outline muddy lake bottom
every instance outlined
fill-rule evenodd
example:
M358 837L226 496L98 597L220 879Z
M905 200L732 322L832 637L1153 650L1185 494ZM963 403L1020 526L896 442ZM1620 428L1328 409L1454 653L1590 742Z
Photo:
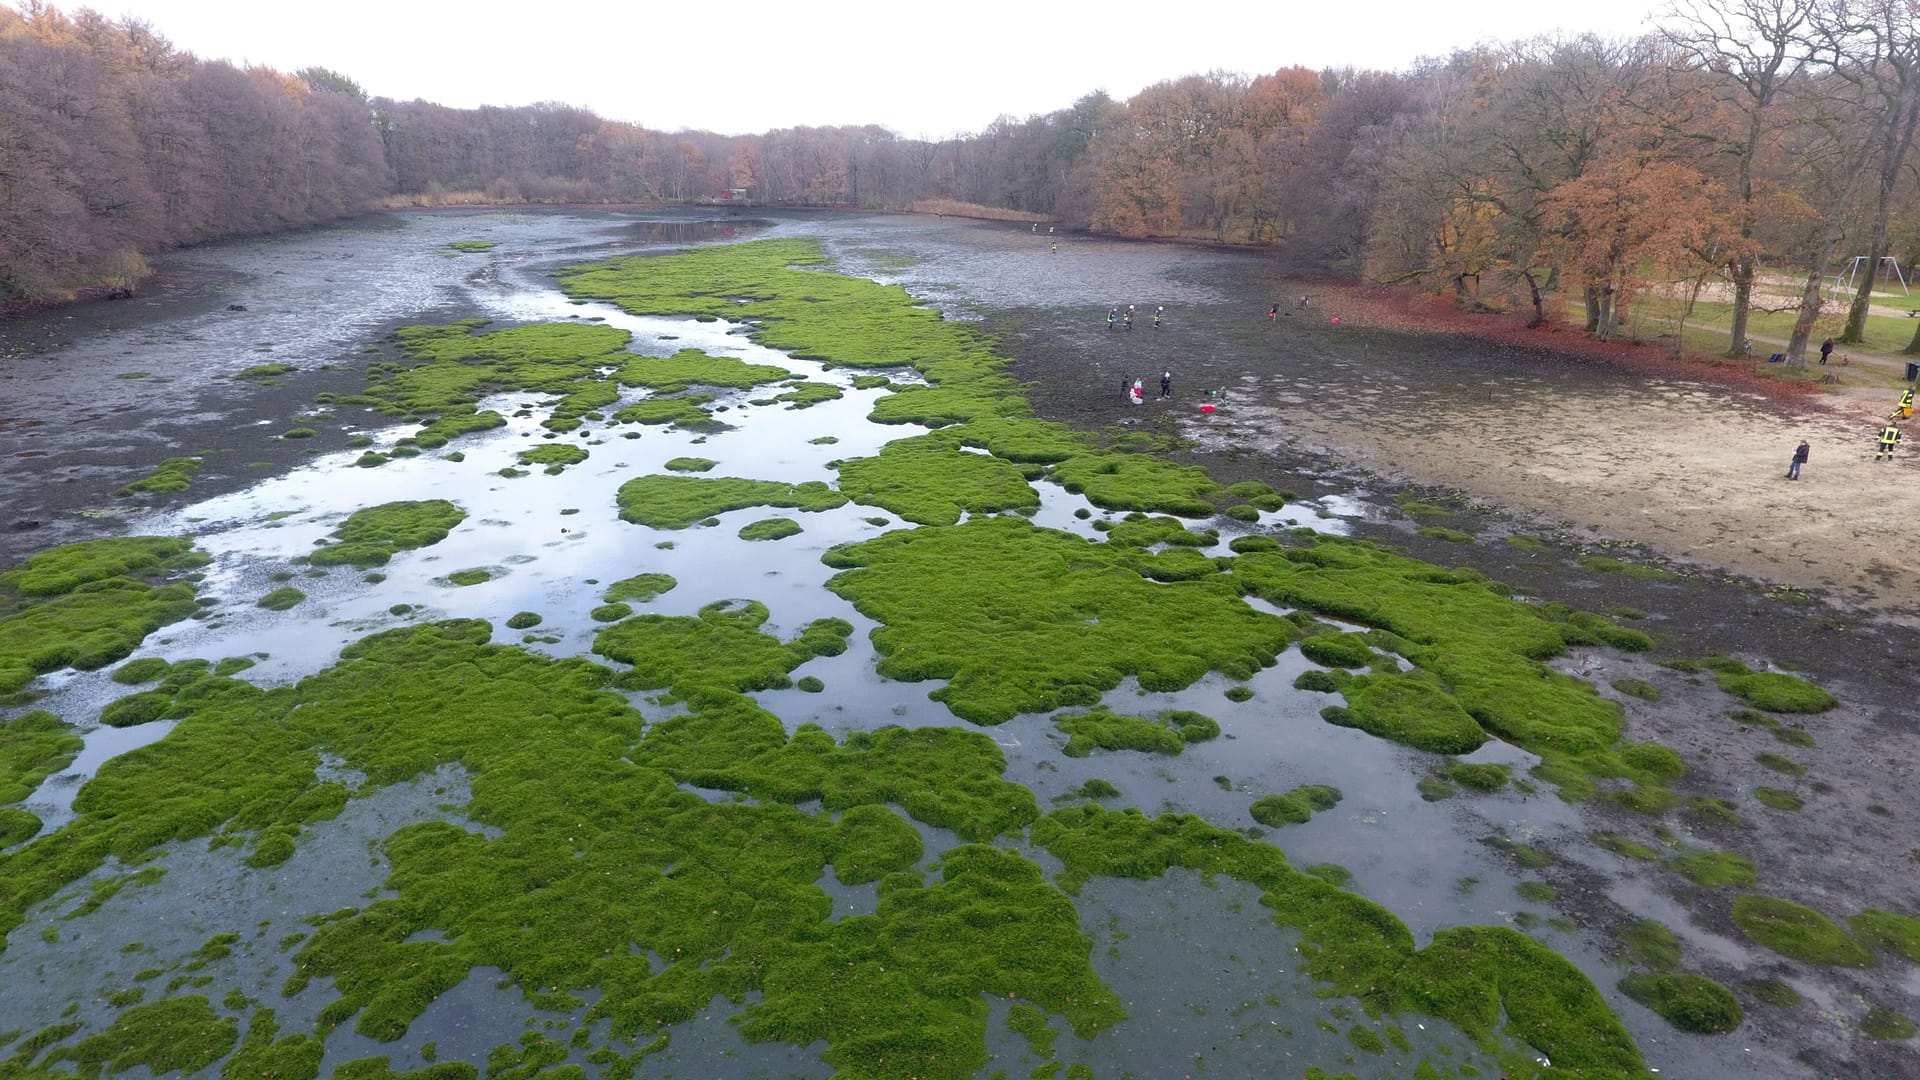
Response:
M1426 417L1560 397L1605 410L1629 378L1520 355L1500 378L1470 374L1464 346L1413 335L1290 327L1284 344L1249 314L1294 289L1248 255L1073 239L1054 252L1015 227L915 218L791 215L708 221L692 215L486 211L384 215L332 229L180 252L148 298L46 314L0 328L0 504L0 565L58 543L124 533L190 536L212 559L200 588L219 603L150 637L136 656L255 660L240 678L280 687L319 673L366 635L438 619L489 619L495 641L543 656L591 658L605 586L644 572L678 581L643 609L681 617L723 600L759 600L782 641L822 617L853 624L848 650L795 668L826 690L760 690L751 696L790 730L813 723L837 738L882 727L964 727L922 684L877 676L871 621L826 588L828 549L912 526L875 508L728 511L711 526L665 531L620 520L613 490L678 458L713 459L713 474L792 483L835 480L832 465L928 429L866 420L885 388L855 389L852 373L764 348L728 322L627 314L610 304L568 301L546 274L563 263L754 236L818 236L841 272L903 285L919 299L997 335L1042 419L1171 435L1222 483L1258 479L1297 497L1253 522L1215 518L1221 556L1235 537L1300 528L1371 539L1442 565L1468 565L1528 596L1603 613L1632 609L1664 658L1724 653L1794 668L1838 695L1843 706L1807 721L1816 745L1791 751L1807 772L1790 779L1754 764L1780 744L1725 717L1738 703L1702 677L1610 649L1582 649L1553 663L1626 705L1628 737L1673 746L1689 767L1676 790L1734 801L1750 826L1716 831L1555 798L1550 787L1428 801L1417 784L1448 761L1321 720L1329 696L1293 687L1312 664L1293 648L1227 699L1235 681L1213 673L1177 692L1147 691L1130 678L1101 701L1125 715L1191 710L1218 720L1223 736L1170 755L1102 751L1068 758L1050 712L983 729L1045 812L1098 779L1120 790L1104 806L1197 815L1228 830L1253 830L1252 801L1312 783L1340 789L1337 807L1263 836L1299 868L1334 863L1424 943L1450 925L1518 925L1585 971L1664 1077L1920 1076L1914 1042L1870 1040L1857 1025L1874 1003L1915 1015L1920 974L1896 957L1864 971L1806 965L1760 948L1731 925L1725 895L1591 842L1597 832L1653 840L1663 823L1686 845L1737 850L1758 864L1759 891L1811 904L1837 919L1870 907L1915 914L1914 674L1920 634L1695 567L1627 574L1581 556L1645 552L1453 492L1413 488L1333 446L1252 424L1257 411L1389 398L1417 366ZM359 791L339 816L305 830L294 856L275 868L249 867L240 848L174 843L144 865L165 870L77 915L90 893L131 868L111 863L33 908L0 955L0 1031L35 1032L69 1019L102 1031L137 974L159 968L215 1002L234 991L275 1008L282 1032L313 1031L331 997L325 984L282 996L294 960L280 944L322 915L391 896L381 841L409 824L468 821L469 777L451 765L422 779ZM1064 1032L1052 1055L1103 1077L1409 1075L1418 1060L1499 1076L1500 1064L1447 1024L1414 1015L1369 1019L1351 999L1322 998L1252 886L1178 870L1147 881L1098 877L1072 899L1095 968L1129 1018L1089 1040ZM360 407L316 404L315 393L356 393L394 326L466 318L514 324L579 319L630 331L635 353L663 357L687 349L782 367L843 395L801 410L723 391L718 432L592 422L552 439L541 394L509 393L483 401L509 423L373 469L354 464L415 430ZM474 969L391 1043L339 1028L327 1034L320 1075L373 1055L402 1070L461 1060L478 1066L531 1031L564 1040L581 1014L535 1007L496 970ZM1744 1026L1723 1036L1685 1035L1619 991L1621 927L1656 918L1680 936L1687 967L1734 987L1771 978L1801 993L1793 1008L1747 1001ZM51 833L72 819L74 795L107 759L167 737L166 720L121 730L96 723L103 707L127 692L103 671L42 675L31 703L76 725L87 747L21 804ZM394 500L453 499L468 517L441 543L395 556L376 583L359 571L294 565L356 509ZM820 1047L743 1040L722 997L640 1064L642 1076L827 1076ZM1043 479L1033 524L1093 539L1123 517ZM1022 1076L1048 1061L1008 1028L1008 1002L989 1002L987 1070ZM181 453L204 458L187 493L116 500L114 489ZM556 442L588 450L581 464L509 477L522 452ZM876 886L844 884L822 877L835 920L874 911ZM1115 303L1167 308L1167 326L1109 332L1101 316ZM1171 400L1127 406L1116 383L1178 372ZM1539 759L1496 740L1459 760L1528 769ZM742 539L742 527L778 515L798 520L802 532L773 542ZM1792 789L1806 805L1790 815L1754 804L1756 785ZM1393 1025L1407 1045L1369 1053L1350 1030ZM930 871L961 837L918 822ZM1531 870L1487 840L1498 836L1555 855ZM630 704L652 725L684 709L635 691ZM1050 853L1004 835L995 842L1058 874ZM210 937L240 934L228 955L188 968ZM285 584L307 595L285 612L254 603ZM565 1057L595 1075L599 1028ZM1218 423L1195 407L1210 388L1227 390ZM296 369L268 380L235 378L267 361ZM1660 690L1653 702L1611 688L1631 678ZM523 610L543 617L526 635L504 625ZM493 240L490 252L450 254L448 243ZM1506 536L1544 537L1545 548L1508 545Z

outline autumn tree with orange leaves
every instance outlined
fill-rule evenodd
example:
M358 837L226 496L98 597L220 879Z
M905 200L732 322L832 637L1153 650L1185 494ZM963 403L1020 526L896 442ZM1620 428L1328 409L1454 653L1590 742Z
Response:
M1544 198L1544 209L1557 237L1553 253L1574 285L1591 297L1599 319L1591 331L1598 340L1611 340L1629 303L1649 287L1664 287L1687 281L1720 261L1730 234L1737 234L1739 223L1721 183L1680 162L1620 157L1604 162L1557 187Z

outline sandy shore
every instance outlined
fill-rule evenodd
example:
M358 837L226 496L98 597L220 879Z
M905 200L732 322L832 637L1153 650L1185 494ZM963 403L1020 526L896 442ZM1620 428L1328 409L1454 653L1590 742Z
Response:
M1859 361L1829 369L1836 382L1817 393L1759 382L1740 368L1666 362L1652 350L1593 345L1567 331L1549 335L1502 326L1489 337L1607 358L1643 371L1648 379L1645 396L1526 395L1489 401L1486 409L1451 407L1447 416L1406 417L1323 406L1304 407L1254 392L1223 417L1231 427L1288 433L1382 475L1454 489L1650 547L1678 561L1706 564L1808 591L1912 625L1920 624L1920 425L1908 421L1908 440L1891 460L1876 460L1875 439L1900 394L1900 363ZM1447 330L1452 320L1422 300L1322 287L1324 305L1339 305L1352 323ZM1801 438L1811 445L1811 459L1797 482L1785 479L1789 458Z

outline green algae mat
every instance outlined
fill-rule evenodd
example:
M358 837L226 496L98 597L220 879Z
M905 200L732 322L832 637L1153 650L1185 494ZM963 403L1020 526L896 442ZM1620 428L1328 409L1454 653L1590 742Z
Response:
M227 927L174 972L131 955L82 1018L0 1035L0 1078L220 1069L222 1076L318 1077L329 1034L342 1026L388 1051L332 1069L339 1076L479 1076L474 1064L432 1061L434 1002L488 980L535 1016L524 1032L500 1031L484 1074L633 1076L712 1016L747 1046L785 1044L850 1077L967 1077L1007 1064L1002 1030L1024 1040L1042 1075L1094 1075L1078 1049L1128 1037L1178 1039L1130 1009L1105 977L1084 904L1099 883L1195 876L1243 885L1295 953L1264 959L1309 981L1301 1010L1335 999L1405 1028L1421 1017L1456 1040L1446 1055L1407 1054L1409 1075L1643 1077L1646 1062L1589 977L1551 949L1511 926L1443 926L1422 944L1390 910L1333 881L1337 867L1299 868L1247 822L1098 804L1120 789L1089 779L1077 804L1043 809L994 736L1025 714L1045 714L1064 758L1177 760L1223 733L1213 717L1179 709L1140 717L1106 698L1128 681L1153 694L1253 679L1294 646L1330 670L1310 672L1327 722L1445 755L1501 739L1541 758L1536 774L1570 799L1603 797L1640 811L1669 808L1683 763L1664 747L1627 741L1621 706L1546 663L1580 645L1644 651L1652 642L1595 614L1513 600L1499 585L1340 537L1280 534L1221 550L1202 522L1271 489L1216 485L1205 473L1034 419L991 341L918 305L904 290L831 273L816 243L777 239L567 268L558 277L571 297L609 300L630 312L741 320L757 342L833 368L912 370L926 385L871 383L871 421L933 428L831 465L836 483L702 475L715 461L681 456L604 494L635 548L748 508L795 510L743 528L780 550L814 536L816 519L876 506L908 523L825 552L825 599L859 614L776 626L764 600L697 597L676 615L650 610L688 587L638 561L592 584L591 654L553 655L500 641L558 618L552 606L490 620L440 618L360 636L317 674L273 684L248 682L244 665L133 660L101 719L170 723L165 736L103 763L55 828L15 808L74 756L76 717L16 708L0 730L0 926L13 945L30 922L151 885L170 851L227 850L264 873L321 844L346 812L382 793L458 775L469 791L376 839L379 887L275 943ZM434 446L505 423L479 404L503 391L539 397L551 432L634 423L703 423L713 392L792 384L775 402L833 408L788 370L685 350L663 359L632 354L627 331L577 323L498 328L466 323L403 329L358 401L420 424L413 445ZM138 537L53 550L0 576L0 694L28 691L42 674L111 665L198 608L192 571L204 561L183 538ZM944 705L955 724L898 727L877 716L842 734L784 719L753 695L785 692L802 666L844 656L864 631L881 676ZM1734 908L1741 930L1780 954L1848 964L1913 953L1911 918L1878 910L1856 916L1855 934L1784 901L1744 897ZM315 566L374 567L446 540L468 512L446 498L364 506L302 557ZM1252 821L1289 831L1336 807L1339 791L1304 783L1254 800ZM1091 537L1029 522L1049 483L1112 515ZM1752 885L1751 865L1710 852L1675 861L1718 887ZM266 994L211 973L233 956L284 974ZM589 452L552 443L521 455L557 474ZM1665 971L1632 992L1665 1004L1693 985ZM1476 791L1505 786L1504 766L1449 773ZM1785 711L1782 688L1732 676L1734 689ZM1340 1043L1384 1054L1370 1027ZM1354 1061L1322 1049L1319 1064L1336 1073ZM867 890L857 911L836 906L847 889Z

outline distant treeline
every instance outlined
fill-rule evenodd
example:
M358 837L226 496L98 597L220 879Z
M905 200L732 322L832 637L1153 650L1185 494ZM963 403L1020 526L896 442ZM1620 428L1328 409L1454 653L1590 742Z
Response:
M1801 281L1795 354L1818 318L1818 282L1864 255L1848 340L1857 340L1880 255L1920 256L1913 135L1920 120L1920 37L1913 0L1686 0L1657 33L1618 43L1588 37L1479 46L1396 73L1290 68L1257 77L1215 72L1157 84L1122 102L1096 92L1061 110L937 142L901 138L880 127L795 128L747 136L657 132L560 104L464 109L370 97L348 76L316 67L291 75L193 58L143 24L39 6L0 10L0 307L131 286L151 251L207 239L303 226L376 206L495 202L703 202L739 188L755 203L891 209L967 204L993 216L1030 215L1110 235L1278 245L1296 262L1454 291L1464 305L1512 308L1549 320L1553 293L1584 298L1588 331L1608 338L1635 297L1728 296L1735 308L1729 351L1741 352L1763 265Z

